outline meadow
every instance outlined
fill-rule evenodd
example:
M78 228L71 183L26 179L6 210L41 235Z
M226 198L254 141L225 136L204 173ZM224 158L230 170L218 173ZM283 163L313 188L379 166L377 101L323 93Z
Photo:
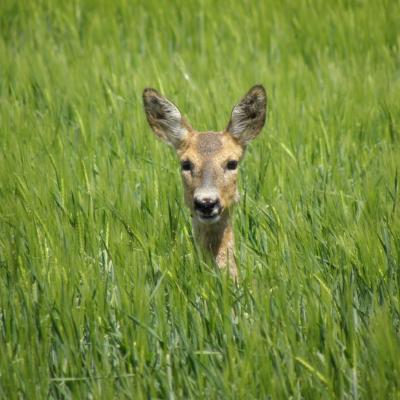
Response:
M399 194L400 146L400 5L398 1L349 0L261 1L190 0L186 1L27 1L1 0L0 5L0 399L182 399L190 398L233 399L400 399L400 209ZM269 107L267 125L248 150L240 172L241 201L235 215L236 253L241 276L238 286L199 256L192 238L190 216L184 205L178 165L174 152L156 139L146 123L141 97L144 87L154 87L176 102L197 130L217 130L225 128L233 105L256 82L267 87Z

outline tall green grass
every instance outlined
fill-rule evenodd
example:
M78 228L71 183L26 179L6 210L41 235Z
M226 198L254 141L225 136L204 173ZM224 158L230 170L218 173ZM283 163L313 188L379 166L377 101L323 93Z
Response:
M0 398L105 398L273 398L400 398L400 216L399 209L400 125L400 7L398 1L221 1L203 0L182 2L138 1L0 1ZM264 83L269 94L268 126L251 146L242 167L240 187L242 198L235 217L236 249L242 279L237 287L198 257L191 234L190 218L184 206L178 166L172 151L156 140L145 122L140 94L145 86L156 87L176 102L197 130L224 129L232 106L254 83Z

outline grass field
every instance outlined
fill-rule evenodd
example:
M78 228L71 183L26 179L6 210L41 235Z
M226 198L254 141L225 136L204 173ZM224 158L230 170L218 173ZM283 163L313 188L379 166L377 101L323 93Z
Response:
M370 399L400 399L400 210L399 193L400 149L400 5L398 1L226 1L204 0L181 2L142 1L0 1L0 399L222 398L243 399ZM190 217L184 206L179 170L174 152L155 139L145 120L141 100L143 87L155 87L175 101L197 130L224 129L232 106L254 83L264 83L269 97L268 125L251 145L241 170L240 189L243 196L235 217L236 250L242 279L237 287L198 256L192 239Z

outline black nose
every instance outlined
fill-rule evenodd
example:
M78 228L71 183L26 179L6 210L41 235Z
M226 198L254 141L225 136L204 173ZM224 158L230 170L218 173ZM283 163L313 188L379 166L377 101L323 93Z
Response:
M219 206L219 199L209 198L200 198L202 199L195 198L194 201L195 209L202 212L206 214L211 212L215 207Z

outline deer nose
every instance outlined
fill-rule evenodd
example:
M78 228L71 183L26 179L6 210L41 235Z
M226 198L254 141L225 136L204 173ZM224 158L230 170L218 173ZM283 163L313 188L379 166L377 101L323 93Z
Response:
M207 197L197 198L197 196L194 200L194 205L196 210L201 211L201 212L206 214L212 212L215 208L219 207L220 203L218 198Z

